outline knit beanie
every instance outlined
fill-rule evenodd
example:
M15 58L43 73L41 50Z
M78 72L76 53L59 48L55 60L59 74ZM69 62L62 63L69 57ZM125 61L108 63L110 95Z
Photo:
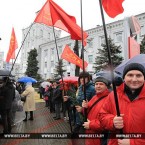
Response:
M142 73L144 76L145 79L145 69L143 65L138 63L131 63L126 66L125 67L123 71L123 80L128 71L134 70L138 70L138 71L142 72Z
M105 78L100 76L95 79L95 84L97 82L101 82L105 83L106 86L109 86L110 84L109 80L108 80Z

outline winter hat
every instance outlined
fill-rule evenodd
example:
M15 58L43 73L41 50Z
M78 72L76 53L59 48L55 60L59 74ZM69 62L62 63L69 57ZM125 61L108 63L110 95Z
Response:
M142 72L142 73L144 76L145 79L145 70L144 66L138 63L131 63L126 66L125 67L123 73L123 80L128 71L134 70L138 70L138 71Z
M89 73L85 71L86 72L80 72L79 76L78 81L80 84L80 79L84 77L86 78L87 77L90 82L90 74Z
M105 83L106 86L110 86L110 81L105 78L101 76L97 77L95 80L95 84L97 82L101 82Z
M117 77L117 75L114 79L115 83L116 86L120 86L123 82L123 81L122 77Z
M80 78L85 77L89 77L91 75L89 73L85 71L86 72L80 72L79 77Z
M55 81L57 82L55 83L59 85L61 83L59 81Z

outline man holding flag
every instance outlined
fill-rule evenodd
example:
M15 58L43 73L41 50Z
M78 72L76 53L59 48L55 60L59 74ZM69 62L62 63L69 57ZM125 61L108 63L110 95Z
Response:
M145 87L144 83L145 79L145 67L138 63L130 63L124 68L123 75L124 83L121 84L117 89L118 98L120 111L120 116L117 116L116 113L115 105L114 96L113 92L109 94L100 112L99 118L100 120L101 125L104 129L109 130L113 133L119 133L119 130L122 129L124 134L125 133L141 133L145 133L145 124L144 126L145 118L144 116L145 112ZM112 139L112 137L109 141L108 145L145 145L145 139L140 138L134 139L135 138L119 139Z

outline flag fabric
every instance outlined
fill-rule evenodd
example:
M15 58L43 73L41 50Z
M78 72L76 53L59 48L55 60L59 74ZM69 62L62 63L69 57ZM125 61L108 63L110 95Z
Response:
M136 35L140 33L141 29L140 25L137 18L135 16L131 16L130 18L129 16L129 24L131 31L132 35Z
M16 38L14 28L12 28L12 30L10 42L9 48L6 59L6 62L9 62L11 60L9 59L14 59L15 57L15 51L18 47L17 39Z
M123 13L124 9L122 6L122 4L124 0L102 0L102 4L105 11L109 17L113 18L122 13Z
M15 51L14 51L11 57L11 59L15 59Z
M128 41L129 55L129 59L139 54L140 54L140 44L138 44L136 40L134 38L130 37L128 37Z
M76 21L75 17L69 15L59 6L54 2L51 0L47 0L47 1L37 15L34 21L34 22L39 23L46 24L44 25L53 26L59 28L69 33L70 33L71 37L71 39L78 40L82 40L82 34L80 26L79 27L76 23ZM86 40L86 39L88 36L88 35L84 30L83 33L83 39ZM84 42L84 45L86 45L86 42Z
M61 58L67 60L69 62L74 64L78 66L82 69L83 69L83 60L78 57L70 48L68 45L66 45L62 53ZM88 64L85 60L84 62L84 66L85 68L89 65Z

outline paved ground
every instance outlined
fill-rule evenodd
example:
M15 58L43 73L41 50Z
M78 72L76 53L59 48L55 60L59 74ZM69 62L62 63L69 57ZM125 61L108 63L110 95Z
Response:
M37 99L36 100L36 110L34 113L34 120L32 121L28 120L27 122L23 122L20 118L16 126L13 127L12 132L15 133L70 133L70 128L69 123L65 121L62 119L58 120L54 120L53 118L54 114L49 112L49 110L45 105L44 101ZM80 143L80 139L79 141L73 140L73 143L71 139L41 139L37 138L33 139L21 139L17 138L19 139L0 139L0 145L83 145L83 142ZM0 132L2 132L2 126L0 126ZM22 116L21 118L23 118Z

